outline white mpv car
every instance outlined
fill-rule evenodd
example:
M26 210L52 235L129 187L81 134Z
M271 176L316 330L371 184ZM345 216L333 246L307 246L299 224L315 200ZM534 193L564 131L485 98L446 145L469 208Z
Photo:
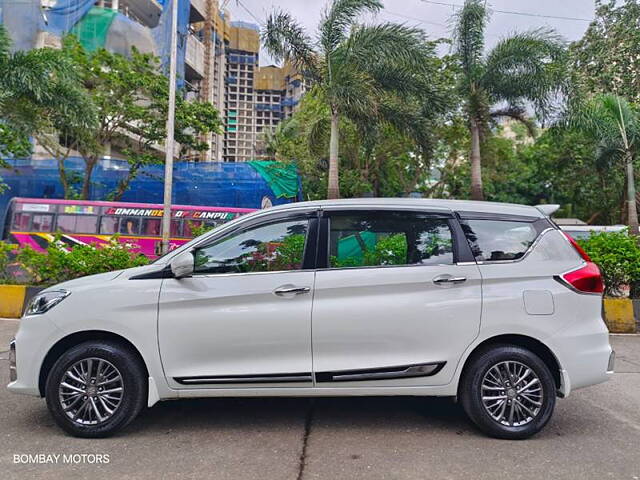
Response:
M50 412L61 427L75 436L98 437L109 435L129 424L144 407L166 399L229 396L336 396L397 395L457 397L471 420L483 431L495 437L517 439L532 436L550 420L557 396L566 397L572 390L606 381L613 373L614 356L601 315L602 280L597 266L537 208L495 203L412 199L362 199L301 203L255 212L219 227L146 266L77 279L47 289L30 303L11 348L11 392L45 397Z

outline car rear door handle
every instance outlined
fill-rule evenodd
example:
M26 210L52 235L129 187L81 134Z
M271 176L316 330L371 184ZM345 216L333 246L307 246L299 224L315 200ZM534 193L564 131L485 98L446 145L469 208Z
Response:
M436 285L455 284L463 283L467 280L466 277L456 277L448 275L443 275L434 278L433 281Z
M311 292L309 287L287 286L283 286L274 290L274 294L280 296L297 295Z

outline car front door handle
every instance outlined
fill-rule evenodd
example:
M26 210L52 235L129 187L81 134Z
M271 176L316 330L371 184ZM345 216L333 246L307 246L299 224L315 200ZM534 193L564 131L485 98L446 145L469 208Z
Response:
M466 281L466 277L456 277L448 275L443 275L437 277L433 279L433 283L437 285L456 284L462 283Z
M311 292L309 287L287 286L283 286L274 290L274 294L280 296L292 296Z

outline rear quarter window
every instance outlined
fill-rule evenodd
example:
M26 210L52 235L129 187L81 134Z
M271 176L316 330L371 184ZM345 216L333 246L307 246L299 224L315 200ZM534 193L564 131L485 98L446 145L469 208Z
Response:
M494 261L512 261L522 258L537 238L539 231L533 222L529 222L494 220L462 220L461 225L476 260L485 262Z

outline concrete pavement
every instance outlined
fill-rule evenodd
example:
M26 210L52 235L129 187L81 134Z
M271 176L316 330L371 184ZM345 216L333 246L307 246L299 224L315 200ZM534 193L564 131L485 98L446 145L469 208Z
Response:
M559 400L555 415L545 430L531 440L515 442L488 439L471 426L458 406L446 399L396 398L276 399L214 399L164 402L145 412L121 434L110 439L84 440L66 436L53 422L42 399L13 395L0 386L0 479L45 478L144 478L278 479L510 479L640 479L640 336L612 336L612 342L618 355L616 376L606 384L574 392L567 400ZM15 321L0 321L0 385L8 382L6 345L19 324ZM60 455L58 463L15 463L14 456L29 454ZM67 457L66 464L62 454L108 454L108 463L87 463L96 457Z

